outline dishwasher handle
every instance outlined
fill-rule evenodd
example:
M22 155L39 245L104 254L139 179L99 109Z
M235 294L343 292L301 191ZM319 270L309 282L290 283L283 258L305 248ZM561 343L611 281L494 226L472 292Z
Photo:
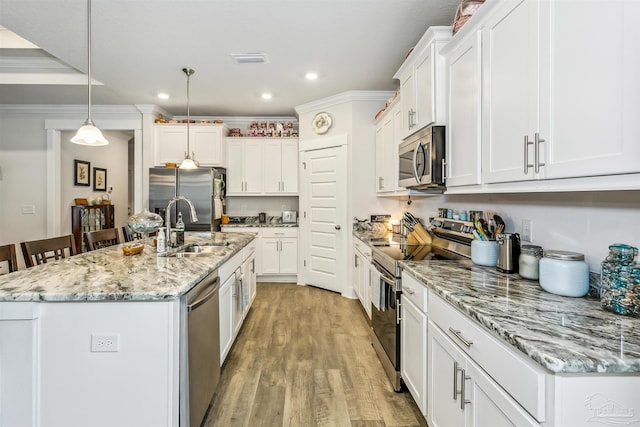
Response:
M201 292L206 294L196 300L191 302L187 305L187 311L189 312L193 311L205 303L213 297L218 291L220 282L220 278L216 277L212 283L207 284L205 289L209 289L206 293L204 290Z

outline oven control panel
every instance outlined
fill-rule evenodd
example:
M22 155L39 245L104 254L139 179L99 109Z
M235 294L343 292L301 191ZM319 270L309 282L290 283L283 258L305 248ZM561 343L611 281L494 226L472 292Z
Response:
M469 221L464 221L438 217L437 217L431 219L432 231L437 234L450 235L466 238L472 240L474 239L473 232L474 228L475 228L473 223Z

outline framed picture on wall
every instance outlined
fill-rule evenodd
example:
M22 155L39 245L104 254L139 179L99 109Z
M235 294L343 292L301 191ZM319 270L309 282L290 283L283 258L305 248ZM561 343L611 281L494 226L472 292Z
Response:
M107 169L100 168L94 167L93 170L93 191L106 191L107 187Z
M74 185L79 186L90 186L90 162L79 160L74 160Z

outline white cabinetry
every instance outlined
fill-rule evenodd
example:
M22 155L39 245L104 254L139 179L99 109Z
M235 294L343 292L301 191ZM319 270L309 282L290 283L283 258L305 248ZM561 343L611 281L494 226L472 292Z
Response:
M428 328L428 399L427 422L434 427L479 426L537 426L546 419L546 373L539 367L507 348L435 294L431 292L428 302L429 321Z
M481 57L482 47L480 31L474 31L460 42L456 42L456 46L447 54L448 84L448 108L446 148L446 158L447 162L446 181L447 188L464 185L473 185L481 183L481 144L482 140L481 113L481 98L482 90Z
M231 196L244 195L259 195L263 193L264 165L264 141L253 138L227 138L228 161L227 176L227 195Z
M220 364L224 362L231 348L255 297L255 265L256 241L254 240L219 268L219 276L221 280L219 295L220 345Z
M423 285L407 274L403 272L402 277L401 312L401 375L403 380L421 412L426 419L427 409L427 312L427 290Z
M298 194L298 139L276 139L272 138L264 142L265 147L264 162L264 194L287 195L294 195Z
M486 183L608 175L640 172L640 145L635 140L640 132L640 122L634 118L640 113L640 101L637 96L640 86L636 77L640 72L640 28L630 21L640 13L640 2L592 0L577 8L570 2L546 2L538 0L501 1L487 16L483 24L483 61L484 83L483 117L484 125L483 175ZM607 31L593 31L600 27Z
M268 274L272 275L281 274L297 274L297 228L264 228L262 231L262 268L261 272L263 275Z
M419 41L393 78L400 80L401 108L402 112L401 137L403 139L410 135L431 124L444 124L446 115L445 82L446 78L444 61L439 52L441 48L451 38L451 27L430 27Z
M227 195L234 196L251 195L298 195L298 138L279 139L250 137L252 138L227 138L228 165L227 176Z
M402 187L398 187L398 146L401 141L399 137L402 115L401 105L397 101L391 105L387 109L379 119L375 129L376 169L376 190L377 194L386 194L393 193L399 190L406 190Z
M199 124L189 124L189 140L190 150L194 157L202 166L226 166L225 149L223 138L225 131L224 125ZM184 159L187 148L187 124L157 124L154 128L154 165L163 166L167 163L179 163Z
M370 273L373 268L371 261L371 249L368 245L357 238L354 237L353 258L353 274L352 274L354 290L360 301L369 319L371 319L371 286L372 282Z

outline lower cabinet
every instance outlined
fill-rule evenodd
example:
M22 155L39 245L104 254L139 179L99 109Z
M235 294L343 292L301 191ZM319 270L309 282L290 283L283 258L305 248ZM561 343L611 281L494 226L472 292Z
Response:
M352 278L354 290L360 301L369 319L371 319L371 287L373 283L378 283L378 280L372 280L372 272L376 271L370 261L371 257L371 250L368 245L354 237L354 244L352 272Z
M223 364L231 348L255 297L256 288L255 273L255 240L219 268L219 274L221 281L219 296L220 346L220 363Z
M427 333L427 288L407 273L403 271L402 276L401 313L401 345L400 358L401 376L410 393L414 399L422 414L426 419L427 411L427 350L428 346Z
M427 315L423 312L403 294L401 298L401 377L415 401L421 412L426 419L427 408Z
M236 227L222 226L222 232L231 232L252 233L256 235L256 239L251 243L255 245L254 254L255 260L253 264L253 268L255 272L254 276L256 281L282 282L296 282L298 269L297 262L298 255L297 240L297 227Z
M427 419L430 427L476 426L480 427L513 426L540 426L537 422L511 397L455 344L433 322L429 321L428 332L429 339L428 392L430 396Z
M262 270L259 272L264 275L293 274L297 274L297 229L293 228L264 228L261 233L262 257Z

